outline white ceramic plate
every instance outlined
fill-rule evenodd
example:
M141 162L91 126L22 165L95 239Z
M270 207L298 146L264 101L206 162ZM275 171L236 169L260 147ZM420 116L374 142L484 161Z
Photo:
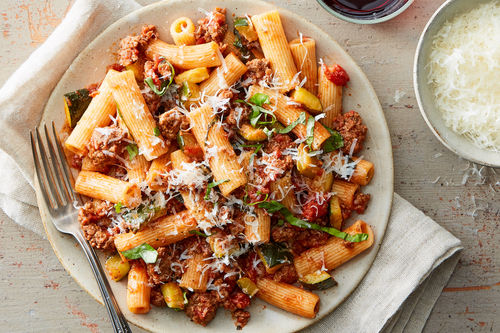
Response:
M321 298L320 310L315 320L310 320L293 315L257 300L253 304L250 309L252 316L244 332L285 332L296 331L309 325L332 311L350 295L370 268L380 246L390 214L393 192L393 168L392 151L389 133L382 109L373 88L362 71L340 46L325 33L311 23L288 11L279 9L289 41L300 32L317 40L317 54L328 63L334 59L346 69L351 79L345 92L344 110L355 109L361 114L369 130L363 156L375 164L376 171L372 183L363 190L372 195L368 208L362 218L374 227L375 243L372 248L350 262L335 270L334 274L339 286L319 293ZM174 0L149 5L121 19L112 25L93 41L75 60L54 90L46 106L42 122L55 121L58 127L62 126L64 120L62 96L66 93L103 79L106 65L117 61L115 57L119 40L128 34L139 32L142 24L154 24L159 28L160 36L163 40L171 41L168 32L170 24L177 17L186 16L195 21L202 16L198 8L210 10L216 7L227 7L229 18L232 13L241 14L255 14L277 8L270 4L259 0L250 1L242 0L221 1L209 0ZM129 312L126 306L126 281L117 283L111 282L116 297L128 320L140 327L156 332L192 332L196 331L217 332L227 331L234 332L235 328L230 314L221 308L215 320L205 328L192 323L184 313L156 307L147 315L136 315ZM43 204L39 201L40 209L48 237L56 254L63 265L75 280L96 299L100 302L100 295L94 278L84 255L72 237L61 234L54 227ZM39 189L37 195L40 201Z

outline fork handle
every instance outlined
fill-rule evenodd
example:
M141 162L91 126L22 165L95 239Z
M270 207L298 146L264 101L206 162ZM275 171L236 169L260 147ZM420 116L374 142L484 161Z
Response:
M113 294L111 288L96 254L93 248L88 243L81 233L77 231L74 235L77 240L83 249L86 256L89 262L99 287L100 291L114 330L114 332L121 333L132 333L132 332L126 320L121 311Z

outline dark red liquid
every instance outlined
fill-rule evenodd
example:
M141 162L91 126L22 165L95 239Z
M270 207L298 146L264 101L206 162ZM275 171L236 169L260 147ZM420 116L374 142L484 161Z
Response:
M324 0L325 4L334 10L348 16L357 18L370 17L370 18L381 17L388 15L396 11L404 5L409 0Z

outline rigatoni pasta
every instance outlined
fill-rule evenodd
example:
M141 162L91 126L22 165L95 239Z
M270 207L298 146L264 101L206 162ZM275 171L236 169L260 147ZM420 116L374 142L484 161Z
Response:
M230 311L237 328L242 328L249 319L248 305L257 297L281 309L308 318L314 318L318 312L321 296L311 290L336 287L335 279L328 272L371 247L374 241L373 230L362 220L344 230L353 211L363 214L371 197L362 190L373 178L375 165L360 157L367 130L357 112L330 111L341 104L342 96L333 94L332 85L342 87L350 78L338 64L330 67L318 78L315 40L302 36L288 43L278 11L254 15L226 15L226 9L217 8L195 23L188 17L181 17L171 23L170 33L175 45L162 41L155 26L145 25L139 35L127 36L120 42L119 65L112 65L98 91L86 87L81 104L89 107L83 114L74 108L67 120L73 131L66 142L66 154L77 175L75 190L86 197L78 215L82 233L94 248L116 251L106 264L113 280L127 277L127 306L131 313L147 313L153 305L165 302L168 307L183 311L193 322L205 326L214 318L218 307L222 305ZM67 94L75 100L78 90Z
M281 21L280 16L278 11L271 11L262 14L254 15L251 19L257 33L265 58L269 60L277 78L281 81L282 86L281 91L286 92L292 89L298 84L296 76L297 71L290 49Z

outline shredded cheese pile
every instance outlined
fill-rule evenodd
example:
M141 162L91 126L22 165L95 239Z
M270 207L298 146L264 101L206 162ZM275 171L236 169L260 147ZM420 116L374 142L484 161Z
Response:
M465 136L480 148L496 151L500 151L500 2L490 1L469 12L458 16L443 25L434 38L428 66L428 81L433 88L433 92L436 104L442 115L446 125L455 132Z

